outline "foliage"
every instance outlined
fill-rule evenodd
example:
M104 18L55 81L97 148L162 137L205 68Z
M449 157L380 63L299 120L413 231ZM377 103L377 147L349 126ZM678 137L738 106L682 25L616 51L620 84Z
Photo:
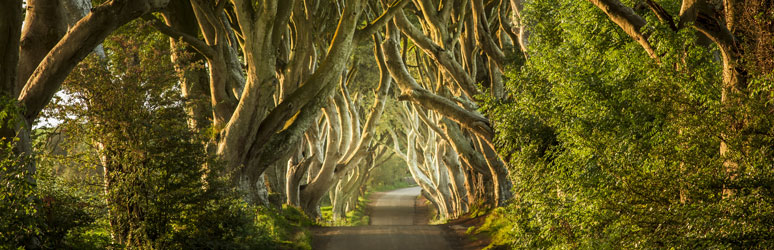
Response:
M87 245L94 246L108 246L109 241L104 234L102 238L80 239L71 237L88 229L90 224L95 223L100 213L105 211L102 202L96 200L94 196L90 197L88 193L83 192L71 186L60 183L62 180L52 175L50 169L43 168L38 170L37 179L41 202L39 207L40 211L38 215L45 226L41 228L41 238L43 241L42 247L49 249L63 248L69 246L83 246Z
M370 224L370 217L367 213L367 209L369 205L370 201L370 192L358 197L358 202L355 209L348 212L346 216L348 224L355 226L365 226Z
M24 166L29 161L23 156L16 156L14 149L16 140L6 140L4 137L0 142L0 215L0 249L10 249L34 241L39 233L39 222L36 217L37 209L36 205L37 199L35 187L35 183L31 181L31 175ZM9 114L14 105L4 106L1 114Z
M369 175L368 186L368 190L372 192L379 192L392 190L416 185L411 178L410 173L408 173L407 167L405 161L394 155L381 165L374 168Z
M307 250L311 249L311 233L308 229L314 222L300 210L292 206L283 205L282 209L278 210L268 207L258 207L258 216L255 221L259 223L259 226L269 233L268 235L277 242L282 249L300 249Z
M510 159L511 175L519 198L506 208L497 211L487 229L494 231L499 242L519 249L550 248L615 249L626 248L771 248L774 234L774 175L772 147L774 120L768 112L772 109L769 96L740 95L741 103L729 105L721 103L721 64L714 59L715 48L701 45L695 33L689 29L676 33L661 25L644 10L642 14L649 17L651 39L661 57L661 63L657 64L633 41L603 13L586 1L533 1L524 7L530 32L530 56L524 65L509 71L509 97L502 101L490 99L481 107L494 123L500 153ZM770 93L771 78L755 77L749 91ZM732 153L722 158L719 152L721 140L727 143ZM725 172L724 161L736 162L739 167L737 172ZM723 197L724 190L733 190L734 196Z
M89 57L75 69L63 86L64 91L46 111L49 120L57 121L56 127L37 129L35 139L41 171L39 190L43 193L41 218L57 227L40 229L44 247L56 248L99 249L111 248L152 249L308 249L308 234L299 228L307 223L288 209L276 211L249 206L239 197L221 163L211 159L205 151L207 136L195 133L188 127L184 104L169 55L168 39L154 31L143 22L136 21L121 29L104 42L107 58Z
M321 219L324 225L329 226L363 226L370 225L370 217L368 214L369 203L371 202L370 198L373 193L369 190L364 194L358 197L358 202L355 209L347 212L346 217L342 220L334 221L333 218L332 206L329 205L320 207L321 213Z
M39 169L35 175L29 170L33 161L32 155L17 155L16 145L18 138L11 140L3 139L0 148L0 201L0 211L3 215L0 221L0 249L13 248L42 248L53 249L67 245L65 238L71 230L82 227L92 222L94 218L84 207L86 206L76 194L70 190L63 190L61 185L54 183L54 179L45 168ZM6 102L2 112L3 116L19 113L14 102Z

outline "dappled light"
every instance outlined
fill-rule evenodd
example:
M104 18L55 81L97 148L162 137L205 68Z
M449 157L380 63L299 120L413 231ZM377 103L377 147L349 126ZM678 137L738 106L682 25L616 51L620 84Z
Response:
M774 249L774 42L774 4L770 1L626 0L161 0L63 1L8 0L0 10L0 215L0 249L588 249Z

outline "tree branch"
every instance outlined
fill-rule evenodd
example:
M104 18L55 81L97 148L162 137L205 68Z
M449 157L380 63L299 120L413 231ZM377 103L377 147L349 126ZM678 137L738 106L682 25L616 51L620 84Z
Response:
M22 83L18 83L17 71L18 67L22 19L23 13L22 0L15 0L13 1L6 1L0 9L0 38L0 65L3 65L0 68L0 95L5 95L8 97L15 97L15 89Z
M436 62L441 65L441 68L448 72L457 83L458 83L465 94L472 98L479 93L474 80L471 77L455 59L449 50L446 50L434 42L408 20L402 10L395 14L394 22L407 37L408 37L429 56Z
M636 14L632 9L624 5L619 0L588 0L608 15L609 19L614 22L625 31L625 32L642 46L651 58L659 60L653 48L648 41L648 36L640 30L646 25L646 20Z
M391 4L385 12L380 16L370 23L365 27L361 29L356 31L355 38L356 40L360 41L369 37L391 20L397 12L402 10L411 0L397 0L392 4Z
M401 90L405 98L426 108L431 109L461 124L475 133L487 138L492 138L493 132L487 119L480 115L462 108L451 101L445 98L432 93L418 85L404 65L399 51L397 42L392 38L385 41L381 46L384 54L387 67Z
M482 0L473 0L472 7L475 30L475 35L477 43L495 63L497 67L501 72L504 71L505 55L494 41L488 27L488 23L484 9Z
M160 20L156 18L151 15L144 15L142 18L145 20L150 22L152 26L160 32L164 34L173 38L178 38L182 40L190 45L200 53L205 56L209 58L214 58L217 52L203 41L191 35L184 33L165 24Z
M683 0L681 5L679 25L678 28L682 28L686 26L687 23L695 22L699 11L698 8L702 4L702 0Z
M169 2L164 0L114 0L93 8L91 12L77 23L57 44L40 63L27 82L18 99L26 108L25 119L31 123L49 102L71 70L111 33L120 26L143 15L163 8Z
M646 4L648 5L651 10L657 17L661 22L666 24L674 31L678 31L677 27L674 22L672 16L664 9L660 5L656 3L652 0L646 0Z
M323 89L334 82L339 73L343 70L351 52L351 48L354 31L359 15L360 11L357 6L348 6L345 7L345 12L337 29L331 45L329 54L321 64L319 69L301 86L270 112L259 126L255 141L257 143L262 143L266 141L281 128L284 123L293 116L315 96Z

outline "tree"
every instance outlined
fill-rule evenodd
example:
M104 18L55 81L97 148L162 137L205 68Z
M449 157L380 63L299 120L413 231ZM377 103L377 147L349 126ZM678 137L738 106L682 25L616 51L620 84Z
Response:
M709 36L733 33L736 41L747 41L742 32L727 32L727 15L714 15L708 5L698 8L686 8L691 1L647 1L630 7L618 1L535 1L524 4L521 21L529 27L528 59L522 67L510 69L505 99L491 98L482 104L486 114L500 121L495 125L497 149L510 160L510 169L518 197L512 206L500 210L502 219L510 222L500 230L509 236L504 242L514 248L770 248L771 224L765 218L770 217L771 198L769 194L771 155L766 141L771 137L771 118L763 113L770 109L770 96L750 94L761 91L758 84L739 88L728 85L736 70L745 81L770 82L770 74L751 71L749 65L723 55L725 48L744 53L744 46L736 45L726 48ZM771 9L754 8L748 13L770 13ZM715 34L700 30L715 26ZM698 12L696 19L690 19L692 9ZM760 5L735 5L734 9ZM723 144L729 150L720 152Z
M491 152L494 145L492 141L493 132L489 120L474 110L476 106L471 99L480 94L473 77L478 73L477 61L483 59L474 54L475 33L471 32L470 19L464 18L468 12L467 1L451 2L438 9L440 3L432 1L420 1L418 7L424 16L419 19L427 29L426 34L411 23L401 11L396 14L393 24L388 25L385 40L382 46L385 63L403 94L400 99L411 101L436 112L457 123L474 134L473 141L483 140ZM478 150L469 150L463 157L473 168L492 179L494 187L494 204L505 204L512 197L511 186L506 169L499 156L485 154L484 148ZM417 63L427 64L431 61L438 65L438 69L426 65L427 72L439 71L437 76L427 73L434 85L437 93L433 93L417 83L404 64L399 48L398 28L429 58L425 61L416 58ZM502 83L499 79L500 70L494 61L487 65L492 73L485 83L493 89L500 89ZM502 54L500 48L490 47L490 52ZM459 150L464 147L463 143L454 143L455 149ZM459 135L446 135L450 139L459 138ZM491 37L482 35L478 39L492 39ZM457 47L462 57L457 58ZM448 96L452 93L459 93L459 96ZM451 26L456 28L453 32L449 32ZM425 76L420 76L421 81L425 81ZM499 47L504 47L507 43L501 43ZM467 32L463 34L463 27ZM475 157L480 160L468 158Z
M321 110L334 88L349 59L354 41L366 38L389 19L394 11L387 11L371 24L360 29L355 29L360 19L362 1L344 1L342 5L318 4L301 5L291 1L274 1L256 8L245 0L217 5L201 1L192 1L193 12L196 16L204 41L159 22L155 23L159 30L175 38L181 38L205 57L209 66L210 95L213 112L213 124L218 134L215 141L217 155L227 163L229 171L239 172L235 176L242 189L247 191L264 188L259 185L264 171L281 159L287 159ZM328 32L324 40L313 41L303 29L317 25L317 29ZM242 78L242 63L235 61L241 56L247 69ZM394 4L393 8L401 8L405 1ZM284 48L298 48L292 54ZM249 200L259 201L261 197L253 197ZM303 9L307 6L319 6L312 9ZM337 22L334 29L331 24ZM318 62L316 58L325 58Z
M101 195L107 207L107 217L112 244L129 248L265 248L276 247L268 234L255 224L255 213L249 210L225 181L226 177L213 174L219 169L219 163L208 157L202 146L204 138L188 126L186 106L179 89L166 38L152 29L144 21L134 21L104 40L107 58L91 57L79 65L63 86L67 97L59 99L53 113L64 123L58 125L61 131L65 131L72 141L87 145L85 154L98 156L91 161L72 156L71 161L83 161L98 166L103 174ZM73 153L79 150L70 148Z
M17 100L22 108L17 115L22 118L11 126L4 120L0 137L8 139L18 138L16 154L29 154L31 150L30 141L30 128L41 111L58 90L62 82L74 67L100 44L105 37L122 25L144 14L152 12L164 7L168 1L160 0L126 1L111 1L98 6L81 18L76 18L91 6L87 3L78 1L49 4L38 4L38 1L27 1L27 14L23 15L22 0L10 2L3 12L0 27L5 35L0 42L4 48L0 55L4 60L0 78L2 82L0 89L0 95ZM33 177L35 170L35 164L27 164L27 170ZM65 35L65 24L73 25ZM67 21L78 21L72 24ZM22 23L22 15L26 19Z

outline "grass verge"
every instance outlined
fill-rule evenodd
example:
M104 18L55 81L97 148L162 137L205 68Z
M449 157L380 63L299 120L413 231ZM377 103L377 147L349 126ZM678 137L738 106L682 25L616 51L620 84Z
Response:
M368 191L362 196L358 197L358 202L355 209L351 211L347 212L345 220L334 221L332 213L332 206L322 206L321 209L322 220L320 224L326 226L360 226L369 225L370 221L367 210L370 202L370 197L372 192Z

